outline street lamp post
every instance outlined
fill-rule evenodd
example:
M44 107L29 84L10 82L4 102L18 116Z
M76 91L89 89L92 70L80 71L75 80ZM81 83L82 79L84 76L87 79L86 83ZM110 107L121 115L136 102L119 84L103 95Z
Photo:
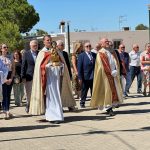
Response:
M150 4L148 5L149 17L149 43L150 41Z
M70 33L69 20L67 23L67 35L68 39L67 37L68 41L68 52L70 55Z

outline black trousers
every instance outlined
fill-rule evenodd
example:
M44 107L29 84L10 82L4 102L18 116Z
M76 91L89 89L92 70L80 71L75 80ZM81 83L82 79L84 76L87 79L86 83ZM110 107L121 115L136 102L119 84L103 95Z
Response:
M93 79L91 80L83 80L82 83L81 96L80 105L84 105L86 100L87 94L87 93L90 87L91 95L92 96L93 83Z

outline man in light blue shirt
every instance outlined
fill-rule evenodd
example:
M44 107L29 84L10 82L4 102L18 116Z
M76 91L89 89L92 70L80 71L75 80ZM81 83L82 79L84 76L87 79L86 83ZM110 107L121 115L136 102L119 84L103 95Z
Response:
M140 53L139 48L138 44L133 44L132 48L133 48L131 52L129 53L130 59L130 70L131 80L130 87L135 77L136 75L137 77L137 93L142 93L142 89L141 91L142 85L142 77L141 72L140 61L140 57L141 51Z
M7 77L8 71L8 70L7 66L3 63L1 59L0 60L0 111L1 109L2 95L2 85L5 81Z

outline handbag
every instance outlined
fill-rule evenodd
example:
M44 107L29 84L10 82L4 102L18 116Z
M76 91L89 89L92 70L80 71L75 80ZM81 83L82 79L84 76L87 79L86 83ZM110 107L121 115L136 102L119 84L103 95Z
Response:
M18 75L14 77L14 84L19 84L21 81L20 75L19 77Z

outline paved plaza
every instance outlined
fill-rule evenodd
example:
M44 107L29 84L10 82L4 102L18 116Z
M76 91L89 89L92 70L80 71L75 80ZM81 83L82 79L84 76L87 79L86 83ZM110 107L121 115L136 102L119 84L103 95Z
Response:
M124 100L124 103L118 108L114 110L116 114L115 116L111 117L104 113L96 109L91 109L89 106L89 101L87 101L85 109L80 109L75 112L68 112L67 108L64 114L65 118L64 123L60 124L52 124L48 122L43 121L44 116L31 116L25 113L25 106L19 107L15 106L12 99L11 106L11 112L16 116L10 120L4 120L2 114L0 114L0 150L150 150L150 97L143 97L142 94L136 94L136 89L133 85L130 91L131 93L129 98ZM79 101L77 100L77 104L79 107Z

